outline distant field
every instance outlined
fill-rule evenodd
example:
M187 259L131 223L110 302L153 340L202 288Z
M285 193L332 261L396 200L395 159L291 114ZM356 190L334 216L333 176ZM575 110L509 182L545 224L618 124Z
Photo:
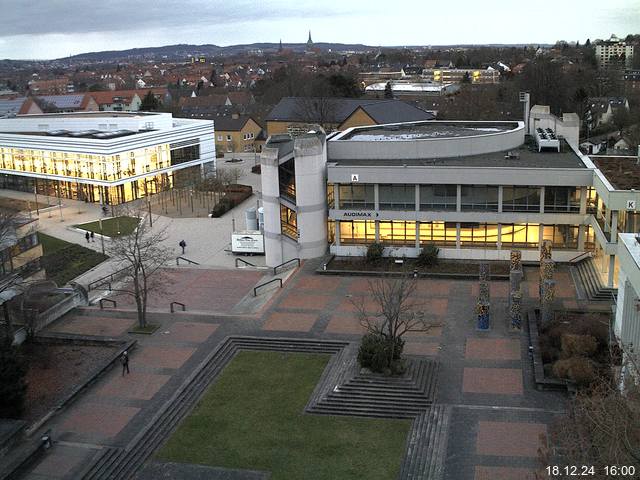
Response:
M303 410L329 359L327 355L293 354L274 352L243 352L238 354L225 369L215 384L209 388L192 414L186 418L158 454L159 459L165 461L195 463L228 468L272 471L272 480L335 480L377 479L384 480L397 478L405 450L405 445L411 420L377 419L304 414Z

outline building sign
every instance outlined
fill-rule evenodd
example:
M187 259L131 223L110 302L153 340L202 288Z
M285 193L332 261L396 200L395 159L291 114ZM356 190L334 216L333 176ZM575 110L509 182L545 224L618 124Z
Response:
M626 205L626 209L629 210L636 210L636 201L634 200L627 200Z
M371 218L369 219L377 218L380 214L376 212L358 211L347 211L343 213L343 217L348 218Z
M243 253L264 254L264 242L262 233L259 231L249 231L245 232L237 232L232 234L232 253Z
M351 182L359 182L359 174L351 174Z

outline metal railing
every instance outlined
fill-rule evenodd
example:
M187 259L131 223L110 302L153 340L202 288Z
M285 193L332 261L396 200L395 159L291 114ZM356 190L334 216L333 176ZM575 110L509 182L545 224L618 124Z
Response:
M253 289L254 297L258 296L257 295L257 290L260 288L275 282L279 282L279 288L283 288L283 283L281 278L275 278L273 279L268 281L262 284L258 285Z
M295 258L290 260L289 260L278 265L274 267L273 268L273 274L276 275L277 273L277 269L278 269L287 265L293 262L297 262L297 266L300 267L301 263L300 258Z
M175 312L174 307L174 305L179 305L182 309L182 311L186 311L186 305L180 302L174 301L170 303L170 312L173 313Z
M179 261L182 260L183 260L189 263L190 264L200 265L199 263L186 258L181 256L180 256L176 258L176 265L180 265Z
M581 257L590 257L592 256L592 252L588 251L586 252L584 252L571 259L570 259L568 263L576 263L579 261L578 259L582 260L583 258Z
M235 261L235 265L237 269L239 267L237 262L241 262L248 266L256 267L256 265L249 262L240 258L236 258Z
M100 309L104 309L104 305L103 304L104 302L108 302L112 304L113 308L117 308L117 304L115 300L110 299L106 298L103 298L99 300L99 303Z
M97 288L97 287L105 284L109 284L109 290L111 290L110 286L118 277L129 269L129 267L125 267L110 274L106 276L100 278L88 284L87 290L90 291Z

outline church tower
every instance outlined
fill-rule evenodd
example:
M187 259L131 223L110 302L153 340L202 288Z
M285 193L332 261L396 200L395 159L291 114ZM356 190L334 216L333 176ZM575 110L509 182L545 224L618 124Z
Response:
M313 42L311 37L311 33L309 29L309 33L307 43L307 48L310 49L313 47Z

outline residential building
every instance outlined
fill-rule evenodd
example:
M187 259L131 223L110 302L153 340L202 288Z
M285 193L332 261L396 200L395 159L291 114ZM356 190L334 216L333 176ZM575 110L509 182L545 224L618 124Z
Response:
M170 113L133 112L83 112L77 113L31 115L0 120L0 187L56 196L106 204L117 204L133 200L192 181L215 171L214 124L210 121L172 118Z
M343 130L354 126L373 125L406 121L432 120L435 116L417 107L395 99L378 100L363 98L354 99L350 98L340 98L284 97L271 111L266 118L267 135L286 134L291 133L295 135L308 131L315 124L320 124L326 131Z
M619 67L631 68L634 52L634 45L625 42L612 34L608 40L600 40L595 43L595 51L596 59L600 68L605 69L612 67L621 68Z
M602 283L615 288L617 233L640 230L640 168L633 157L596 157L592 160L578 151L579 122L576 114L566 114L562 119L553 117L545 106L533 106L527 121L427 121L356 127L327 136L322 132L310 133L294 138L288 135L273 135L264 147L261 159L267 265L275 265L292 258L309 258L330 253L341 256L363 256L369 243L380 242L385 246L385 256L417 256L423 246L435 243L444 258L507 260L511 249L522 250L523 261L538 261L542 240L551 240L555 261L566 262L591 251Z
M74 93L74 86L71 80L67 77L63 77L59 78L46 80L35 79L28 82L29 91L34 95L62 95L72 93Z
M500 70L489 67L485 69L443 68L425 68L422 74L423 80L439 83L461 83L467 81L476 84L494 84L500 82Z
M250 116L244 115L233 114L229 116L219 117L214 119L216 140L216 152L224 153L260 152L259 148L256 143L262 130L261 126Z
M629 103L626 97L594 97L587 100L588 109L591 114L592 122L592 129L602 124L611 123L615 112L619 109L624 109L629 111Z
M128 90L112 91L91 92L90 95L96 102L100 111L139 111L143 99L150 91L161 104L171 99L167 88L153 88L151 89Z
M450 83L409 82L403 81L390 81L389 84L394 96L411 97L438 96L451 95L459 90L459 85ZM380 95L384 95L387 86L387 82L380 82L366 86L365 91L367 94Z
M29 97L17 97L10 99L0 99L0 118L8 116L31 114L39 114L43 113L39 106Z
M19 293L10 287L23 281L44 279L45 273L40 262L43 254L43 250L38 238L38 219L19 214L13 218L8 217L10 224L0 241L0 304Z
M629 95L640 93L640 70L625 70L623 78L624 78L624 86L626 94Z
M70 95L53 95L37 96L35 99L46 113L51 113L88 112L99 111L99 106L90 94L72 94Z

